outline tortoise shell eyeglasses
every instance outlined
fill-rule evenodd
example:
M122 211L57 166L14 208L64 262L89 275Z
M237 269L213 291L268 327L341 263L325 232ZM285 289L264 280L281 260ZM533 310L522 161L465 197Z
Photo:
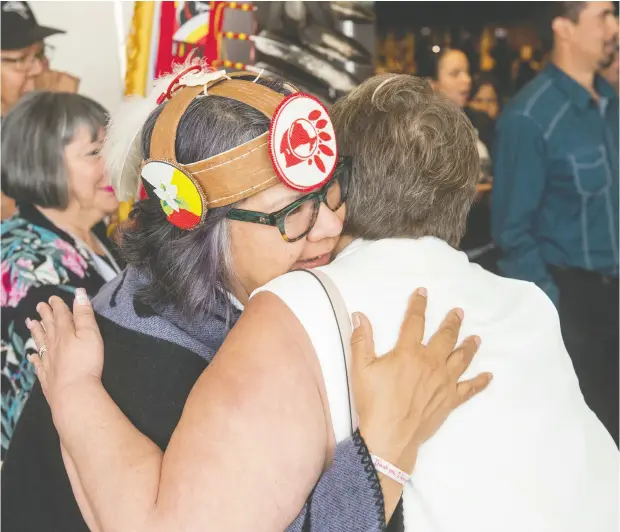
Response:
M346 199L349 186L351 170L351 158L343 155L339 160L333 175L329 182L319 189L303 196L276 212L268 213L232 208L228 213L226 217L232 220L255 223L277 227L285 241L294 242L303 238L314 228L322 202L334 212L341 208Z

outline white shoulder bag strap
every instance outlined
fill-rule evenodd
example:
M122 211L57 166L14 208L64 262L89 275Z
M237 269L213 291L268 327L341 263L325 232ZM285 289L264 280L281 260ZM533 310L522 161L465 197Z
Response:
M357 429L358 421L353 399L353 393L350 374L352 327L348 310L345 302L340 292L330 277L324 271L316 270L303 270L315 277L322 286L331 303L340 334L342 347L342 357L343 355L346 370L347 380L346 386L349 397L349 410L351 421L351 433Z

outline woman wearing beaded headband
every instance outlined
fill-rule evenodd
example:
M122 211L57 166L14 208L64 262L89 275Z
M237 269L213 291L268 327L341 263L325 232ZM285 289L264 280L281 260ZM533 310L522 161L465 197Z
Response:
M98 470L99 461L68 445L66 452L68 470L89 525L105 529L174 529L210 526L217 530L252 530L313 527L318 530L381 530L400 497L400 487L382 483L382 495L364 443L359 435L340 444L333 455L331 431L325 425L328 409L315 361L295 356L288 361L259 356L254 362L247 360L228 384L221 378L207 387L220 395L215 404L229 404L220 419L221 406L208 414L217 437L205 435L193 440L198 454L210 449L201 465L209 468L206 476L194 469L193 475L210 496L206 501L199 491L176 498L185 490L182 464L163 460L159 448L165 449L192 384L216 352L250 293L284 271L327 264L341 230L349 166L345 160L338 167L333 128L320 103L296 94L282 99L278 86L259 80L260 86L250 87L247 80L202 79L203 84L166 92L170 100L143 127L141 172L151 199L137 205L123 243L131 266L119 282L107 286L95 303L107 349L103 382L124 413L155 445L131 427L129 440L108 426L98 444L100 458L111 450L104 441L111 436L116 447L113 462ZM365 420L362 432L371 449L403 447L413 454L420 442L409 432L417 423L396 422L399 412L387 412L380 419ZM63 516L58 528L76 530L65 502L66 488L45 477L36 487L23 483L32 495L47 486L45 497L37 498L39 516ZM18 432L25 435L51 423L41 419L44 399L38 389ZM239 428L235 423L236 412L257 407L255 419L280 420L268 434L249 421ZM143 480L159 482L159 475L147 478L140 476L153 464L151 457L164 466L156 504L151 489L131 490ZM28 449L12 447L3 470L3 482L8 482L15 463ZM250 404L230 392L245 382L252 390ZM126 451L146 459L149 467L123 467L133 460ZM79 418L69 416L68 423L93 436ZM202 424L181 420L180 429L196 430ZM230 167L255 158L254 164L230 173ZM423 297L418 296L412 312L423 314ZM48 463L45 457L30 457L42 470ZM449 354L457 338L451 344L431 349ZM124 427L128 428L127 420L109 403ZM227 441L227 456L221 455L220 440ZM417 339L406 350L422 349ZM213 472L224 476L211 485ZM233 512L235 500L245 511ZM133 383L130 376L148 371ZM230 198L244 199L243 203L231 203ZM123 480L112 475L120 469ZM172 478L165 474L170 463ZM309 504L302 504L313 491Z
M479 167L473 127L455 105L433 92L426 82L404 74L372 78L331 108L341 148L353 158L345 228L338 245L339 254L331 264L311 271L294 271L274 279L253 295L235 329L220 350L214 364L197 383L166 457L175 465L163 469L159 488L176 481L163 479L170 474L185 488L166 503L177 506L181 493L207 495L200 473L207 476L206 455L192 446L211 429L227 426L209 421L203 404L232 393L240 427L254 423L278 437L281 425L261 416L261 407L244 404L245 387L227 388L241 382L250 386L248 366L278 371L278 364L294 369L296 354L312 363L318 357L334 434L339 440L353 433L356 409L363 434L368 420L399 405L388 400L393 393L359 394L375 371L381 371L398 391L408 386L413 396L437 379L415 356L402 357L403 364L392 365L394 357L376 360L373 353L354 352L350 365L355 395L351 401L346 371L342 371L346 321L338 319L340 309L363 310L375 323L374 339L380 353L392 348L397 360L402 341L396 324L407 306L407 293L421 283L430 290L427 324L438 325L450 307L459 304L467 317L462 333L481 332L481 348L467 375L491 369L496 379L490 389L456 412L416 454L395 453L387 447L369 445L385 493L404 484L400 530L419 532L580 532L584 530L615 532L618 528L618 452L612 437L586 403L561 336L557 311L545 294L534 285L496 276L471 263L457 248L473 196ZM89 352L93 372L92 342L80 339L85 332L93 333L94 321L90 305L75 305L75 326L65 306L54 302L54 314L49 307L40 310L51 327L46 336L39 327L35 336L54 345L54 361L45 368L36 360L52 404L61 384L54 372ZM304 480L300 464L294 463L280 476L290 497ZM437 397L466 383L457 383L462 357L449 355L444 370L453 377ZM352 339L353 349L371 339L360 332L369 329L369 321L358 313ZM274 444L273 454L265 453L267 468L279 462L272 455L289 451ZM291 387L302 388L306 382L301 374L289 371ZM419 440L427 438L437 426L424 427L424 423L414 429ZM318 404L307 401L304 422L309 423ZM281 529L275 521L245 528ZM295 425L282 408L282 425ZM271 398L295 397L278 389ZM412 327L422 337L422 321ZM55 330L61 330L62 340L55 342ZM208 389L219 384L220 395ZM81 438L68 434L73 444ZM60 415L65 408L52 407Z
M199 444L214 426L203 405L231 393L239 427L265 422L259 428L278 436L281 425L262 418L261 407L245 402L247 390L235 383L253 387L261 368L279 374L279 365L294 369L296 355L319 361L336 438L346 438L354 429L354 411L359 412L362 435L373 415L404 415L390 399L405 382L414 396L419 388L414 381L430 386L436 378L417 365L417 356L375 360L372 351L361 357L354 349L370 339L361 334L370 324L359 314L353 337L353 402L350 397L346 372L342 372L345 321L337 319L340 307L364 311L375 325L374 338L380 353L399 345L397 322L406 308L408 291L421 284L429 288L428 325L437 325L451 306L460 305L467 317L461 331L482 333L482 346L467 375L484 368L496 376L490 389L457 411L421 449L418 457L369 444L385 492L405 481L402 503L405 529L417 532L580 532L584 530L616 532L618 521L618 454L613 439L586 404L561 335L557 313L551 301L535 285L498 277L471 263L456 249L475 190L479 164L472 125L454 105L434 93L427 83L408 75L371 78L331 108L342 151L353 157L345 230L337 246L341 251L330 265L311 271L292 271L270 282L249 301L241 319L220 350L214 363L197 383L164 460L159 489L176 482L185 489L161 505L178 505L183 494L208 498L206 457ZM87 303L75 305L75 323L66 308L54 302L54 314L47 305L41 311L49 327L47 337L37 325L37 344L50 343L47 367L36 362L66 442L88 450L77 429L72 435L62 418L71 408L57 403L62 383L53 372L90 359L88 370L97 375L97 340L92 309ZM394 390L369 396L361 393L378 370L394 385ZM281 476L284 488L292 493L305 478L297 462ZM287 375L292 387L303 388L305 379L292 371ZM294 403L281 408L282 425L295 425L286 415L287 406L297 413ZM264 456L267 476L278 461L268 452ZM463 360L451 354L447 361L447 373ZM312 420L313 402L307 400L304 421ZM354 506L347 515L352 520L362 507ZM275 445L275 453L288 454L289 449ZM208 390L219 383L221 395ZM249 393L254 402L266 395ZM270 529L262 523L245 528ZM226 452L218 454L220 461L231 458ZM415 460L414 478L406 482ZM346 472L338 475L350 487ZM415 432L422 440L430 431ZM266 382L272 385L278 380L270 375ZM411 328L421 334L421 322ZM283 395L293 399L298 391ZM282 529L272 520L271 529Z

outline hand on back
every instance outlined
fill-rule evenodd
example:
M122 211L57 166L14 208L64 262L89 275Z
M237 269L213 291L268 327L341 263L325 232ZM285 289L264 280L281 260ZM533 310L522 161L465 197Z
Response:
M466 338L459 347L455 348L464 315L460 308L451 311L426 346L422 344L425 329L426 291L419 288L411 297L396 346L386 355L378 358L375 353L372 327L367 317L357 312L353 318L355 329L352 336L352 382L356 409L359 417L360 431L371 453L388 461L409 474L413 469L419 446L433 435L456 408L485 389L492 378L491 374L484 373L464 382L458 382L470 364L478 349L480 339L474 336Z

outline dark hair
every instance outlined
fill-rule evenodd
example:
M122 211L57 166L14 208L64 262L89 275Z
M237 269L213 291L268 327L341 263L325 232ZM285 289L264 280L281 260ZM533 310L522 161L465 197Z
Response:
M490 85L494 90L497 96L498 102L500 109L503 102L502 95L500 91L499 85L495 76L488 72L484 72L473 76L472 82L472 86L470 94L470 99L474 98L483 86Z
M2 191L8 196L19 202L26 202L47 208L66 209L68 202L68 183L64 152L65 147L73 141L78 130L83 127L87 127L93 143L97 140L102 129L106 127L109 113L98 103L80 94L44 92L34 92L23 97L4 119L2 126Z
M430 80L437 81L438 77L439 68L441 60L446 53L450 49L448 48L442 47L440 51L436 53L431 51L425 59L424 64L420 66L420 70L415 73L419 76Z
M213 315L219 301L227 310L226 320L230 318L232 307L226 294L233 271L231 266L228 227L226 216L229 210L240 203L209 209L203 224L193 231L184 231L170 224L161 208L159 200L155 197L137 203L131 213L128 227L123 234L121 250L127 263L142 269L148 275L149 281L136 295L141 302L157 309L171 305L181 312L189 322ZM209 96L194 99L182 117L178 126L175 146L177 162L188 164L209 158L247 142L268 131L270 120L262 113L243 103L225 97ZM151 114L143 128L142 139L143 158L148 159L152 132L156 121L165 103ZM277 80L260 79L256 82L286 95L282 82Z
M554 19L559 17L567 19L577 24L581 12L587 5L587 1L550 1L544 3L543 13L539 18L539 34L543 50L547 52L553 48L554 36L552 25Z
M439 52L429 52L427 59L421 67L419 72L415 72L417 76L436 81L438 80L439 70L441 62L447 53L455 51L460 52L467 56L464 51L458 48L442 47Z

